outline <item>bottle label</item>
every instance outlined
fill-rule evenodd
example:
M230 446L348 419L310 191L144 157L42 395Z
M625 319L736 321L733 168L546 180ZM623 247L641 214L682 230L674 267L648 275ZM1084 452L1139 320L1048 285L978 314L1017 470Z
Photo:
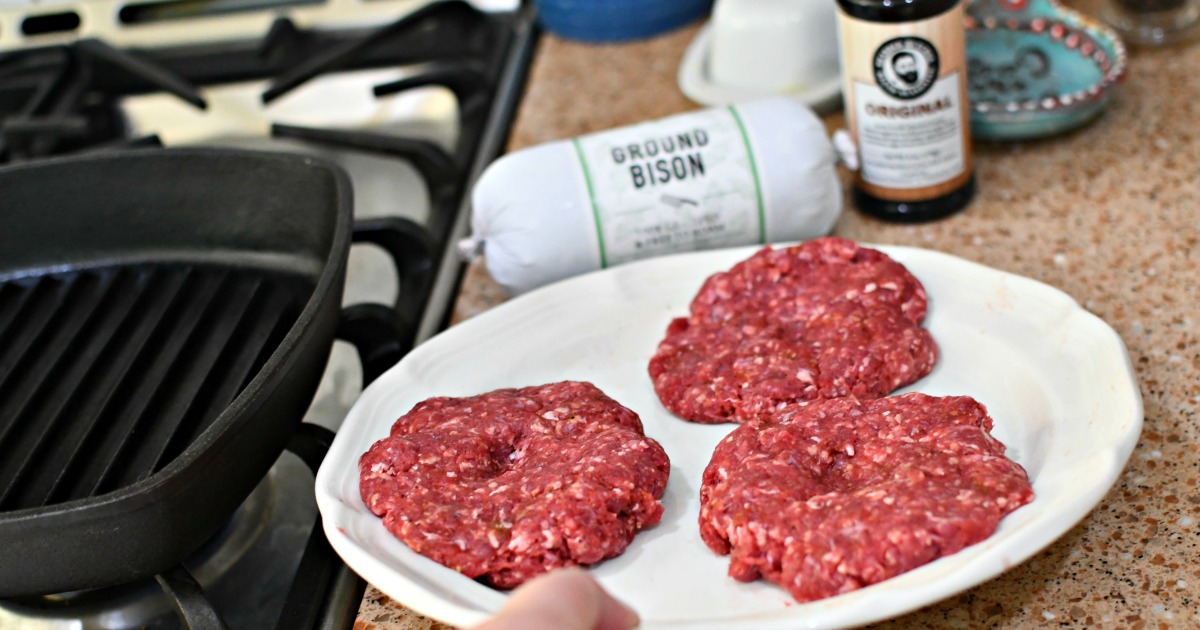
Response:
M737 109L730 107L680 115L650 123L576 138L573 142L588 189L598 238L601 267L607 267L638 259L670 253L765 242L765 221L761 187L749 139Z
M965 34L962 4L929 19L911 22L889 23L859 21L839 11L839 21L848 122L858 147L861 166L857 176L859 186L877 197L899 201L914 201L939 197L964 185L971 174L965 73Z

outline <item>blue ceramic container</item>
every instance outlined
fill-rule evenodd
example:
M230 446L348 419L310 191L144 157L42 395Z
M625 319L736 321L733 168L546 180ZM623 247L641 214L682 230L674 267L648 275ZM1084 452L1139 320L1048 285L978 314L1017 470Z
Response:
M1125 47L1114 31L1078 12L1061 6L1057 0L971 0L967 12L967 56L972 136L988 140L1023 140L1061 133L1081 126L1099 115L1111 99L1115 87L1124 77L1127 65Z
M682 25L707 14L711 9L713 0L535 0L539 15L539 21L546 30L567 38L592 42L615 42L652 36Z

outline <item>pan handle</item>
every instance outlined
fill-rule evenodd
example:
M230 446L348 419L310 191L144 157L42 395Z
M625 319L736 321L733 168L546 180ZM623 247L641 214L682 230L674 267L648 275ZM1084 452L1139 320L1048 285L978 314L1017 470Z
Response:
M336 336L353 344L357 349L363 369L363 383L364 387L393 365L412 348L424 305L432 286L436 248L427 230L413 221L400 217L377 217L357 220L354 225L353 242L374 244L382 248L392 259L400 285L396 303L390 306L368 303L351 305L343 308Z

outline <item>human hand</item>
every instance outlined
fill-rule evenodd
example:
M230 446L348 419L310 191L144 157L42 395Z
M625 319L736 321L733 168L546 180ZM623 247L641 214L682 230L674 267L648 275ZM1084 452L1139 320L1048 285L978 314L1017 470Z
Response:
M628 630L639 625L639 618L635 612L611 596L583 570L572 568L553 571L533 579L515 590L506 605L492 618L472 630Z

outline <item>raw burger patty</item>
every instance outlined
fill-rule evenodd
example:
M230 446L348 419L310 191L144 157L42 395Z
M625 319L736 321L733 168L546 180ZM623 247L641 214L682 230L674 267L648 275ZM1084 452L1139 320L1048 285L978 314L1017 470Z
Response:
M937 346L921 324L928 304L922 284L900 264L884 254L832 236L785 249L766 248L727 271L709 277L691 304L689 317L673 319L648 368L657 393L664 406L682 418L701 423L741 422L765 416L784 403L847 396L875 399L929 374L937 358Z
M764 577L788 590L798 602L806 602L843 593L885 580L990 537L1002 517L1033 499L1033 492L1024 469L1004 456L1004 446L989 434L993 422L982 405L968 397L933 397L915 393L861 402L849 397L788 405L764 423L747 423L735 429L717 447L702 479L700 525L702 538L714 552L730 555L729 575L744 582Z
M390 436L375 443L360 459L360 492L370 511L383 517L386 528L412 549L473 578L480 577L499 588L510 588L553 568L595 563L622 553L639 529L659 523L663 509L659 501L667 482L670 464L660 444L645 436L638 415L614 401L589 382L565 382L520 389L505 389L467 398L433 398L420 403L394 423Z

